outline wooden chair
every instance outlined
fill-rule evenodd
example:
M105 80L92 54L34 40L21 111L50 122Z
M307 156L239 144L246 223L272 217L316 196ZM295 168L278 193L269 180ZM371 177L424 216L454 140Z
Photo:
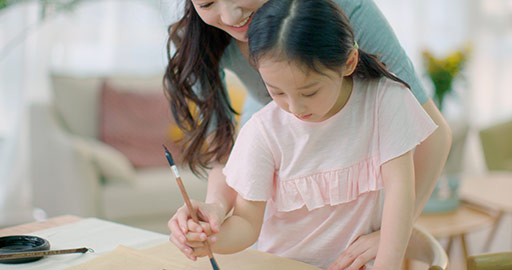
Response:
M467 270L508 270L512 269L512 252L503 252L499 253L491 253L469 256L467 262Z
M416 225L415 225L412 232L406 252L405 257L406 260L413 260L420 261L425 263L429 266L429 270L443 270L447 269L448 262L448 258L447 254L443 248L437 240L431 235L422 228Z

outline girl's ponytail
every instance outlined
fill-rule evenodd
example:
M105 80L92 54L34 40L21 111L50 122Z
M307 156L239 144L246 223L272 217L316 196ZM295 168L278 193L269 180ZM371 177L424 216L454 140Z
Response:
M229 35L223 31L205 24L196 12L190 0L186 0L185 13L182 19L169 27L169 37L167 43L168 64L163 81L165 92L175 121L185 134L183 159L195 174L202 174L211 161L220 161L229 155L234 139L235 130L231 115L234 111L231 106L220 76L219 64L222 56L231 39ZM176 51L171 53L171 45L175 45Z
M359 59L358 64L355 71L355 74L361 77L368 78L379 78L383 76L395 81L399 82L410 88L410 87L407 83L390 72L386 66L378 59L376 55L370 54L361 49L358 49L359 55Z

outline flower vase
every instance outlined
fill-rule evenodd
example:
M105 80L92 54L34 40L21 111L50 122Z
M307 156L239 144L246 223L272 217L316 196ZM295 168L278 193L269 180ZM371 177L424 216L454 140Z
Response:
M458 175L442 175L431 196L424 208L422 213L442 213L455 211L459 205L459 196L458 189L460 180Z

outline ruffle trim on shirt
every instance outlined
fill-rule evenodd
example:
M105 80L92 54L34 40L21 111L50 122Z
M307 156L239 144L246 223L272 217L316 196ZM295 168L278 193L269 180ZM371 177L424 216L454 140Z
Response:
M273 205L277 211L287 212L302 208L305 205L309 211L328 205L333 206L349 202L355 200L361 195L368 192L383 189L383 183L378 159L371 157L360 162L348 167L340 169L320 172L302 177L278 181L273 199Z

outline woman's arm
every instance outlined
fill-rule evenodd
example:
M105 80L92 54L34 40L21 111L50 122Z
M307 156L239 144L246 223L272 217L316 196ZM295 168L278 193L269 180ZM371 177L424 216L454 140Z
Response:
M413 156L411 150L405 154L382 164L381 171L386 194L385 196L381 226L381 237L375 262L374 269L399 269L403 259L413 225L414 207L415 203L414 180L414 173Z
M451 130L444 118L431 99L428 99L422 106L427 113L438 126L438 127L429 137L416 147L414 154L415 186L416 199L415 210L415 219L420 215L434 188L438 180L445 165L452 143L452 137Z

